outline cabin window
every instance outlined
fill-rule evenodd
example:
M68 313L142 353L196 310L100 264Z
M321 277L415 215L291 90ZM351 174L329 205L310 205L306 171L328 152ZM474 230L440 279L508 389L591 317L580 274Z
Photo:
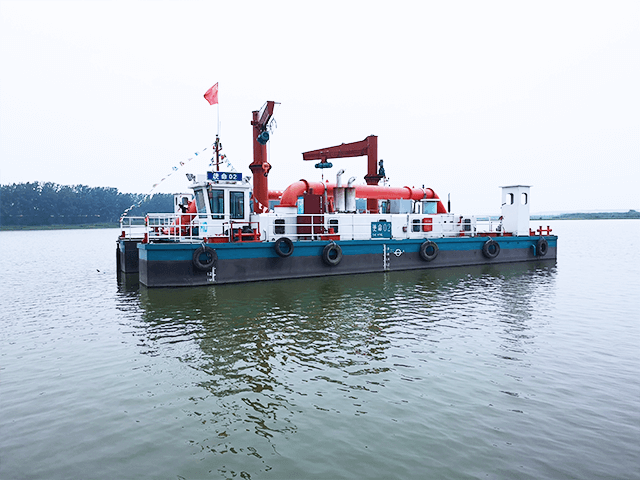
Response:
M224 218L225 209L224 208L224 190L213 189L209 191L212 218Z
M230 213L231 219L243 219L245 215L244 214L244 192L232 191L230 193Z
M283 219L275 219L274 223L275 225L274 230L276 235L281 235L285 233L285 228L284 223L285 225L285 220Z
M419 219L413 219L412 224L413 222L412 228L412 232L420 232L421 228L421 220Z
M526 205L528 201L528 196L526 192L523 192L521 196L521 199L522 205Z
M333 229L333 233L337 234L339 231L339 223L338 219L330 219L329 222L329 228L332 229Z
M206 213L206 205L205 200L204 193L202 189L199 189L195 191L195 195L196 205L198 213Z
M189 197L185 196L175 196L174 199L174 211L177 212L186 212L189 202Z
M509 193L507 196L507 203L511 205L514 204L514 195L513 193Z

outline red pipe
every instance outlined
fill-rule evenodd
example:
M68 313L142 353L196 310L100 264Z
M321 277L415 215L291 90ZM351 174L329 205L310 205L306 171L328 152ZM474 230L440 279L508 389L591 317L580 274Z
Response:
M305 193L311 193L311 191L316 195L322 195L325 190L325 185L321 182L309 182L303 179L288 186L282 194L279 206L284 207L291 207L297 205L297 198ZM332 195L333 189L333 185L325 184L331 189L327 192Z
M400 187L388 187L376 185L356 185L356 197L372 200L407 199L419 201L425 199L439 199L436 193L430 188ZM314 194L319 195L323 194L326 188L328 195L332 196L335 185L328 183L324 184L320 182L308 182L305 180L301 180L290 185L283 193L279 203L281 207L289 207L296 206L297 198L312 190ZM437 204L437 214L447 213L446 209L440 200Z

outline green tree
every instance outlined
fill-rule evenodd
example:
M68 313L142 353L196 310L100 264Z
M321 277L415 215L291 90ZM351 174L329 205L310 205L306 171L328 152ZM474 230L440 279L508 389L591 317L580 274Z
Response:
M101 223L117 223L125 210L132 205L141 204L128 213L133 216L143 216L151 212L173 212L173 196L169 194L157 194L150 198L141 194L121 194L116 188L106 187L90 187L83 185L61 185L49 182L28 182L18 184L0 185L0 225L13 226L75 225Z

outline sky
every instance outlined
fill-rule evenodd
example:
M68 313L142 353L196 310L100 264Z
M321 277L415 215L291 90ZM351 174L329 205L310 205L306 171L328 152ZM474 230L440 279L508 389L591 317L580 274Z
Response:
M248 175L252 156L251 114L269 100L278 102L268 153L271 166L269 189L282 189L298 179L334 181L338 168L364 184L366 157L335 159L333 168L323 172L301 158L303 152L378 136L378 149L391 186L429 186L444 200L450 194L452 211L459 214L494 214L500 212L500 185L531 184L531 213L640 209L640 1L618 1L330 1L58 1L0 0L0 185L35 181L117 188L125 193L188 192L185 173L204 173L211 158L210 147L219 131L224 153L235 169ZM219 106L210 106L202 96L215 82L219 84Z

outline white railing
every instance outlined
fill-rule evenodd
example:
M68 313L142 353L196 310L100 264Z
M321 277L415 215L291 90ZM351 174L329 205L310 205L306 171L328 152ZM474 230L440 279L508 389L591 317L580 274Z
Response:
M121 238L128 239L132 239L138 240L143 238L146 231L145 221L145 217L123 216L120 220Z
M197 214L177 213L149 213L146 218L146 231L148 241L160 240L185 241L192 240L199 237L199 225L194 221L200 216Z
M146 225L147 241L151 242L158 241L176 241L185 242L202 241L206 238L209 242L221 242L256 241L260 240L259 223L226 219L222 217L213 219L207 214L163 214L153 213L146 216Z
M268 222L261 225L266 239L271 240L284 236L288 237L294 240L324 240L329 239L352 240L387 239L390 230L391 238L401 239L406 238L429 238L466 236L473 237L486 234L497 235L504 235L502 221L488 216L481 217L445 215L385 214L354 215L308 214L298 214L293 216L269 217ZM371 224L376 221L389 223L390 227L385 236L372 237ZM330 220L338 219L338 225L332 224ZM300 224L301 218L306 220ZM285 223L275 223L279 220Z
M503 221L499 219L492 218L491 216L476 216L475 219L475 227L473 230L473 236L481 235L487 233L493 234L501 236L505 234L504 229Z
M361 214L345 215L299 214L288 216L272 217L262 220L261 227L263 229L265 238L272 241L280 237L285 236L294 240L363 240L393 238L420 238L450 236L458 236L462 226L453 224L453 216L449 217L449 223L438 221L438 215L423 215L389 214L380 213L365 215ZM372 236L372 222L386 223L383 233L379 236Z
M165 213L151 213L144 217L126 217L120 220L124 237L140 239L146 234L147 241L181 241L185 242L202 241L206 238L210 242L269 241L282 237L287 237L294 241L315 240L367 240L372 239L372 222L382 222L390 225L383 236L373 238L383 240L387 238L430 238L468 236L472 237L485 234L500 235L504 234L501 221L489 216L477 217L464 217L449 215L382 214L370 215L295 214L279 216L260 216L260 222L235 221L228 218L212 218L205 214Z

